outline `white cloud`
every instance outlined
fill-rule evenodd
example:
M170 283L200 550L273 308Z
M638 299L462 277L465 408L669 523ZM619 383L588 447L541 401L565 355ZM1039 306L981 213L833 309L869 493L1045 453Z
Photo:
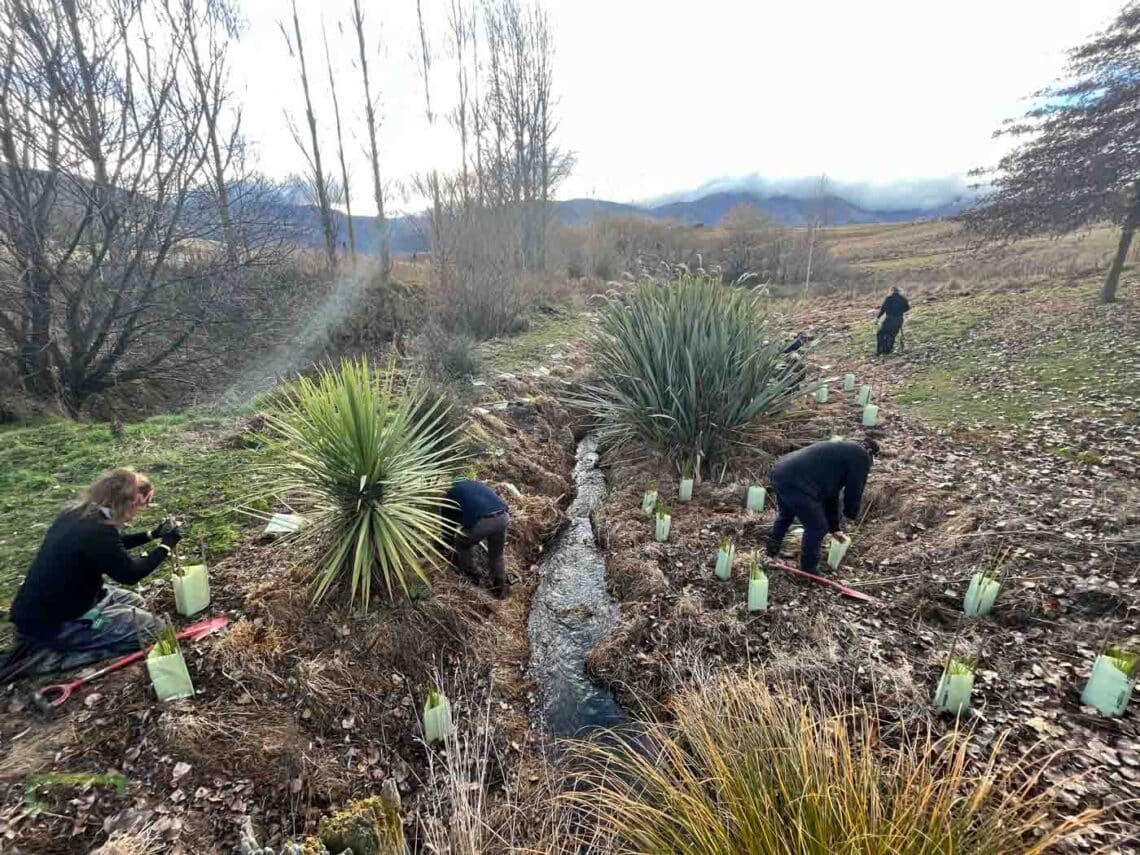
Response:
M823 173L869 200L910 198L913 190L948 189L973 167L992 163L1005 147L991 132L1023 106L1020 100L1059 74L1066 50L1109 21L1120 0L968 0L938 6L906 0L794 3L765 0L546 0L557 44L556 72L563 146L576 152L579 165L561 194L636 201L701 186L713 176L761 176L774 183ZM374 68L383 92L385 122L381 141L389 180L456 163L458 142L446 124L427 125L416 60L415 0L364 4L373 37L383 35L384 55ZM299 160L281 117L283 108L299 111L302 97L276 21L289 13L286 0L242 0L251 25L234 58L249 130L266 170L278 176L298 169ZM321 91L318 112L331 162L332 126L319 33L320 17L328 22L346 121L359 129L360 105L351 32L338 33L337 21L348 23L350 0L299 0L311 75ZM359 211L371 211L368 173L358 130L352 154L353 187ZM445 55L436 56L432 96L437 110L452 101L451 65ZM442 54L446 0L423 0L434 42ZM948 179L916 185L910 178L949 175Z

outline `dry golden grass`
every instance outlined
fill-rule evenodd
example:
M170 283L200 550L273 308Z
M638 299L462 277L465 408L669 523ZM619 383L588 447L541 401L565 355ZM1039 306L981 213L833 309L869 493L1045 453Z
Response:
M877 717L868 709L840 710L825 701L805 702L795 689L773 690L762 675L709 679L687 690L673 706L677 713L675 723L653 725L642 735L575 745L574 752L588 767L574 791L563 796L564 802L614 839L614 851L625 853L685 852L694 855L802 855L847 853L991 855L1044 852L1097 817L1092 811L1063 821L1054 819L1049 791L1039 783L1048 760L999 771L995 761L1003 746L998 739L986 761L972 763L969 736L956 733L940 738L927 731L903 733L892 746L880 742Z

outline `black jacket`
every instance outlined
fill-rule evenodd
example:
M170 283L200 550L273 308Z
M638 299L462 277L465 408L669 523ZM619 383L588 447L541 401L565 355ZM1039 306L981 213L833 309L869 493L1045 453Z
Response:
M892 293L885 298L876 319L884 315L901 319L904 314L909 311L910 307L907 299L899 294Z
M780 458L771 470L770 479L778 494L782 490L795 490L827 507L836 507L841 489L844 496L844 515L851 520L857 519L866 482L872 463L872 456L862 445L849 441L825 441L813 444ZM838 527L838 521L829 519L833 530Z
M507 505L492 489L482 482L466 479L455 482L445 495L459 507L453 506L449 503L445 504L442 512L444 517L465 529L470 529L483 517L502 511L507 510Z
M126 550L147 543L151 539L148 533L122 535L119 529L98 518L84 517L73 509L59 516L49 528L10 609L11 620L23 635L39 638L54 638L63 623L80 617L97 602L103 587L103 574L122 584L136 583L154 571L165 558L167 550L157 549L139 558L132 557Z

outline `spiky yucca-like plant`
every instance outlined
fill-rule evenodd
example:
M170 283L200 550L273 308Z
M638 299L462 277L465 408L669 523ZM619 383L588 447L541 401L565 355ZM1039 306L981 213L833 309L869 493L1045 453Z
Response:
M433 401L414 386L396 394L394 366L380 372L363 360L343 362L335 369L321 371L315 378L302 377L283 392L278 408L267 415L267 437L277 452L268 468L272 494L298 508L308 522L291 540L314 551L318 572L314 599L321 599L335 587L347 586L350 600L368 609L374 582L380 582L389 598L409 593L412 578L427 581L425 567L440 559L444 529L439 512L447 485L464 465L452 431L445 422L449 407L438 398Z
M643 283L630 295L609 300L602 309L589 345L598 380L588 394L588 403L600 423L603 439L627 450L647 448L680 460L684 471L692 471L714 458L760 419L780 414L810 389L796 360L784 358L782 341L771 337L756 296L747 289L728 287L708 277L686 276L677 281L664 284Z

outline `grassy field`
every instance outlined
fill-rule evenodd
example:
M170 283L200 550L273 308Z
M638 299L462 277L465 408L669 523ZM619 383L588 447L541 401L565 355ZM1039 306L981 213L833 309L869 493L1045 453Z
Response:
M988 424L1026 429L1035 415L1071 407L1084 400L1099 400L1106 416L1116 415L1124 419L1140 391L1140 346L1134 308L1128 303L1106 308L1097 304L1099 282L1089 281L1076 286L1055 286L1008 292L988 292L927 301L917 296L905 327L906 353L887 358L895 363L897 380L891 399L910 407L935 424ZM870 321L855 328L850 345L854 353L866 354L874 351L874 325Z
M166 512L182 516L188 521L188 540L184 542L184 551L202 541L212 555L232 547L251 520L235 507L254 492L252 467L258 462L259 451L241 446L241 434L234 418L183 413L156 417L126 426L118 439L107 425L57 420L34 426L5 429L0 435L0 605L6 607L49 525L61 508L103 471L124 464L148 473L156 485L157 507L139 516L137 527L152 527Z
M873 224L834 227L824 230L824 241L836 258L881 284L909 284L917 282L988 287L1002 283L1056 281L1066 277L1080 277L1106 270L1117 245L1118 233L1114 228L1102 227L1057 238L1037 237L1006 245L980 245L956 223L943 221ZM1139 250L1133 249L1131 260L1137 260Z

